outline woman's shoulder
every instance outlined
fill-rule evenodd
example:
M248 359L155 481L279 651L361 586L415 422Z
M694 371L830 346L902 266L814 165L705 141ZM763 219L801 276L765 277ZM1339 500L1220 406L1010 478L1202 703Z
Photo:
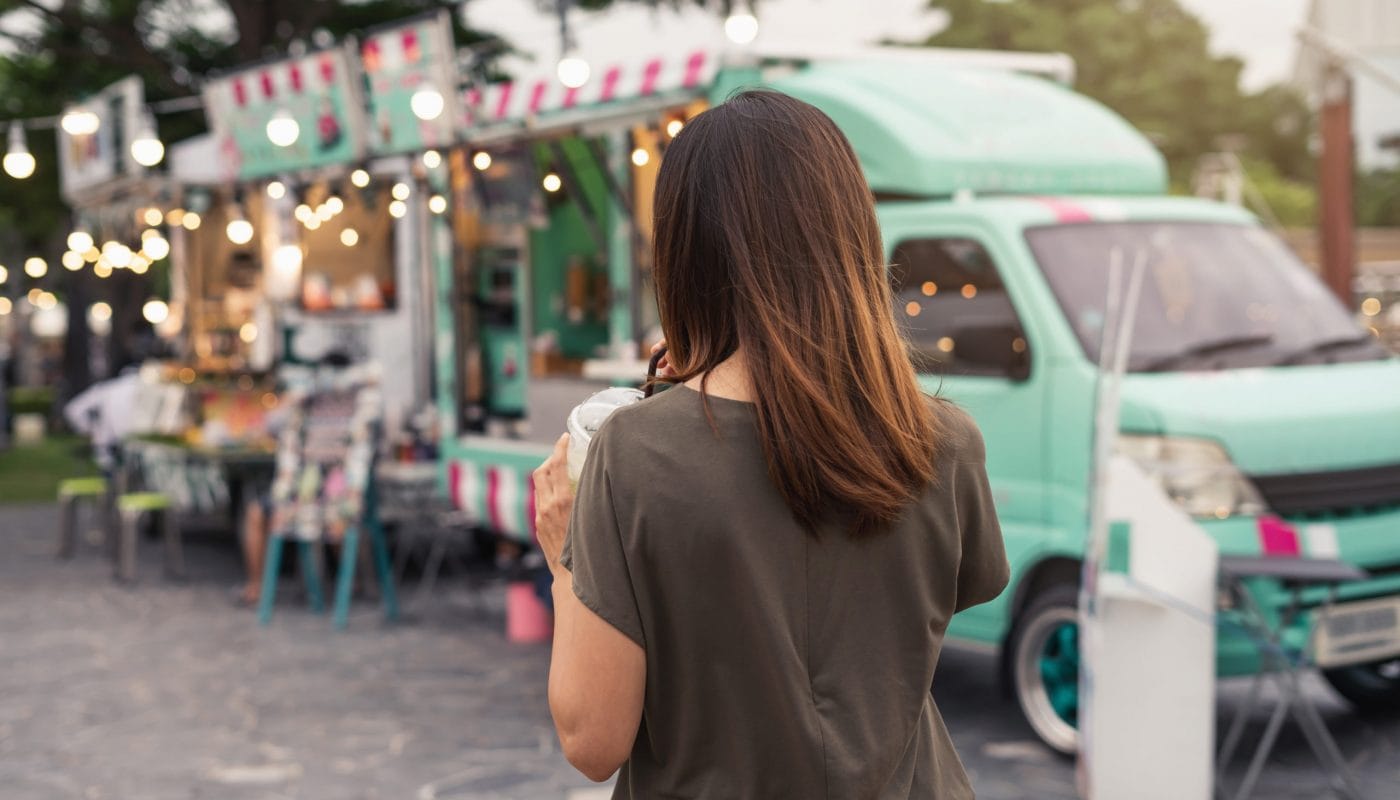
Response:
M947 398L929 395L927 399L934 418L938 436L940 456L945 459L960 461L985 459L985 446L981 431L971 414Z

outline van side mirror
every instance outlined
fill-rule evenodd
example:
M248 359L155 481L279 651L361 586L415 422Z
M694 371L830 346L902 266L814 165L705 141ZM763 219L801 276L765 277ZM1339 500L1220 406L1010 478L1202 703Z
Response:
M1024 381L1030 377L1030 361L1029 346L1023 331L1016 325L996 324L961 328L955 338L955 354L957 362L971 368L978 374L988 374L1008 377L1015 381Z

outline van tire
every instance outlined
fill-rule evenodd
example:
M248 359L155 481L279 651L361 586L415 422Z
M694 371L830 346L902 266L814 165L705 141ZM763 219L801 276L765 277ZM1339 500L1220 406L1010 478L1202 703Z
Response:
M1009 686L1027 723L1042 742L1058 753L1069 756L1077 752L1079 741L1077 727L1078 699L1078 588L1071 584L1060 584L1048 588L1032 597L1014 623L1007 639L1005 668Z
M1389 715L1400 711L1400 657L1372 663L1326 670L1322 674L1329 684L1361 713L1376 712Z

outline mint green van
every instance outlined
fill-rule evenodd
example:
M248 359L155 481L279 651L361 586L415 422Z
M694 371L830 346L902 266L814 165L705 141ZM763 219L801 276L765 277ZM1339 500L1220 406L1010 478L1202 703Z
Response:
M1009 683L1037 736L1059 751L1074 750L1077 703L1076 593L1086 532L1095 387L1109 264L1115 250L1128 262L1144 259L1145 279L1124 385L1120 445L1216 538L1223 554L1259 554L1258 518L1272 514L1296 526L1330 526L1341 558L1369 570L1372 579L1342 588L1338 601L1400 595L1400 361L1392 356L1282 243L1239 208L1196 199L1166 197L1162 157L1120 118L1080 95L1036 77L904 64L836 64L809 68L772 85L824 108L850 136L876 193L900 319L911 337L927 388L954 399L975 415L987 442L989 470L1014 575L1001 598L955 617L948 638L998 647ZM1332 686L1358 706L1400 708L1399 658L1324 673ZM1257 668L1253 647L1241 636L1220 636L1217 671L1223 676L1248 674Z
M1077 671L1075 600L1088 518L1091 437L1108 265L1116 257L1145 263L1145 281L1123 394L1121 448L1136 458L1169 496L1214 534L1223 553L1258 554L1260 520L1277 516L1297 527L1326 529L1342 557L1373 575L1342 590L1340 601L1393 597L1400 617L1400 362L1388 354L1302 264L1247 212L1218 203L1168 196L1165 163L1146 138L1109 110L1063 86L1065 58L900 49L827 60L778 59L726 64L712 78L670 93L538 117L512 133L511 145L535 147L536 159L607 163L637 189L637 216L621 214L600 171L578 170L574 191L549 202L549 223L516 237L531 246L510 251L523 313L503 315L515 342L557 337L566 347L586 348L573 323L549 322L563 306L566 266L579 255L605 265L611 303L594 339L605 341L612 358L582 362L582 373L606 384L642 375L651 295L627 226L645 226L656 159L626 160L641 126L660 131L740 87L767 86L800 97L826 111L849 136L877 200L896 304L927 388L957 400L977 418L987 442L989 470L1014 576L1001 598L955 617L949 639L998 652L1009 684L1037 736L1065 753L1076 748ZM528 545L531 533L529 472L545 458L567 407L593 390L523 369L494 388L513 390L512 414L536 421L534 441L462 429L445 443L444 481L458 505L506 536ZM1326 673L1340 693L1366 708L1400 707L1400 657ZM1258 666L1248 641L1222 635L1217 653L1221 676L1251 674ZM461 330L439 329L448 377L471 341L470 315L460 315ZM439 380L445 420L464 408L446 380ZM543 403L548 388L572 402ZM487 270L506 262L479 257Z

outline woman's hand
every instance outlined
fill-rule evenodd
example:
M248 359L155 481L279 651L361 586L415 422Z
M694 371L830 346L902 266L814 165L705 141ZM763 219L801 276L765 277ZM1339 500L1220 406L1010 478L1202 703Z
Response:
M569 520L574 498L574 492L567 475L567 450L570 436L566 433L559 438L551 455L532 475L535 494L535 529L537 538L551 572L558 572L559 560L567 534Z
M674 373L669 362L669 357L663 356L658 363L656 373L657 378L666 378L671 377ZM659 352L667 347L667 341L663 338L651 347L650 352L651 356L655 356Z

